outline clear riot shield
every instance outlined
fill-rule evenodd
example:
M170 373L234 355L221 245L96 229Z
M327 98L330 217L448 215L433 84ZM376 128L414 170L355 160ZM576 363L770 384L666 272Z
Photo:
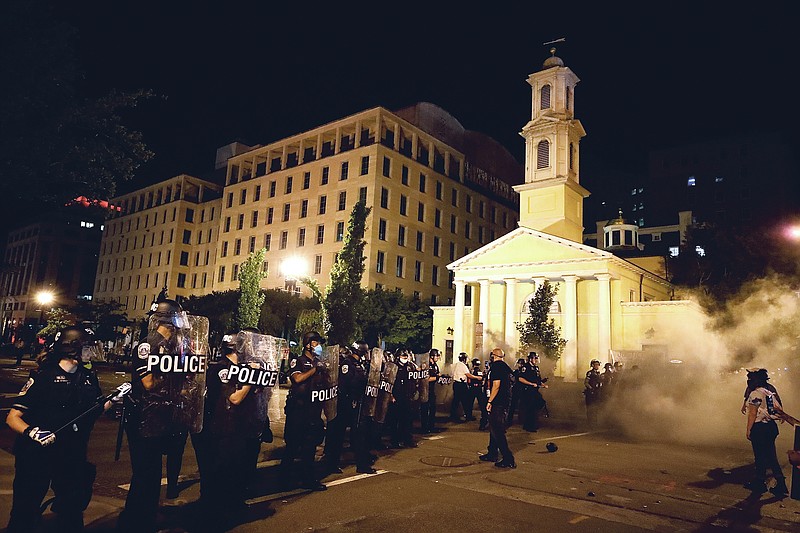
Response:
M237 376L240 382L254 386L251 392L255 399L255 408L252 414L252 424L259 434L263 431L267 420L271 422L281 419L283 413L279 401L278 389L280 361L286 341L283 339L251 332L240 331L236 340L236 349L240 356L240 363L249 368Z
M418 398L420 403L428 403L429 392L428 371L430 358L428 353L424 353L422 354L414 354L416 369L413 379L416 379L418 386Z
M369 370L367 376L367 382L361 406L361 417L374 417L376 405L378 397L378 393L381 381L381 370L383 359L383 351L379 348L373 348L370 355L369 366Z
M208 339L208 321L206 317L187 315L181 312L181 317L167 322L163 317L151 316L148 325L148 338L138 346L138 355L153 377L154 385L143 398L142 413L144 422L141 428L142 436L160 436L185 432L197 433L202 430L204 400L205 396L205 373L210 354Z
M377 423L384 423L392 399L392 393L395 380L398 370L398 366L393 362L386 359L383 363L380 376L380 382L378 394L376 401L374 418Z
M322 405L326 420L329 422L335 418L337 413L338 395L339 359L339 345L325 347L322 356L318 358L324 364L324 368L318 368L312 384L312 403L322 403Z

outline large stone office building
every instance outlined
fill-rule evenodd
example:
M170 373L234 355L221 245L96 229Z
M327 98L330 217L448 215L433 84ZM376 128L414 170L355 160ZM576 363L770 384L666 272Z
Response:
M458 121L436 105L422 103L394 112L377 107L264 146L234 145L227 160L224 185L184 175L114 199L123 211L106 223L96 281L96 298L125 302L132 317L142 315L164 285L172 296L182 297L238 288L239 267L251 251L266 248L264 287L304 292L297 279L305 275L326 286L355 202L363 201L372 208L367 224L363 287L398 290L432 304L453 303L454 291L446 265L512 230L517 225L518 197L511 186L522 181L523 170L506 149L483 134L466 130Z

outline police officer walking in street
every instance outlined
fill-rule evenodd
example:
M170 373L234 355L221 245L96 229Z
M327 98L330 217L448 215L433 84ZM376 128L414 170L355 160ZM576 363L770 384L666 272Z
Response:
M488 379L490 391L487 407L489 414L489 420L490 436L487 453L480 456L480 460L495 462L495 466L499 468L516 468L515 459L508 445L506 434L506 421L511 398L511 369L503 360L505 355L503 350L499 347L492 350L491 355L492 362L489 371ZM502 460L500 458L498 454L502 454Z
M41 510L40 505L50 487L56 495L52 508L57 518L58 532L83 531L83 512L90 502L95 474L94 465L87 462L87 450L90 433L98 416L130 391L130 383L121 384L109 400L103 401L96 374L83 366L82 351L91 339L89 333L81 327L67 327L58 333L49 355L42 367L28 380L9 412L6 422L11 430L18 434L13 448L16 457L12 509L7 531L11 533L34 530L40 520Z
M322 441L324 430L322 419L322 403L312 401L312 387L315 376L326 366L318 359L323 353L324 338L315 331L304 334L302 354L290 362L290 377L291 385L286 402L285 411L286 416L284 434L286 446L281 463L282 482L287 485L291 485L293 464L296 457L300 459L300 478L302 488L318 491L328 490L326 486L321 483L315 471L315 460L316 446Z
M339 383L337 415L328 425L326 433L325 449L324 453L328 472L341 474L340 461L346 429L350 427L350 444L355 455L357 472L371 474L377 472L371 467L372 461L367 447L365 426L360 419L361 407L367 383L367 371L363 359L367 356L368 347L365 341L360 341L340 360L339 373Z
M598 411L600 407L601 397L601 391L603 383L600 371L600 361L596 359L592 359L590 363L590 369L586 374L584 382L584 389L585 401L587 412L587 418L590 428L596 428L598 424Z
M421 429L423 433L433 433L435 428L435 422L437 402L436 393L436 383L440 374L440 370L437 364L440 356L439 350L434 348L430 350L429 355L428 378L427 377L428 391L428 401L420 404L420 413Z
M539 412L545 405L545 401L541 393L541 389L549 387L545 384L548 378L542 378L539 366L540 358L536 352L529 352L528 356L527 367L528 370L525 375L521 374L519 379L528 389L525 395L525 399L523 429L530 432L534 432L538 430L539 424L538 420Z

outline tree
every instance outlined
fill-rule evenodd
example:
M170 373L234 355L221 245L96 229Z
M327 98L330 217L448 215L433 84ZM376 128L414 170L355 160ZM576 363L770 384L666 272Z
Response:
M255 252L250 253L248 259L240 265L239 276L240 291L237 312L235 318L236 327L240 329L258 327L262 309L265 297L260 288L260 282L264 275L262 267L266 250L263 248Z
M37 336L48 341L52 341L54 338L56 333L66 327L74 325L76 322L75 317L67 310L63 308L53 308L46 312L45 315L47 323L37 334Z
M387 291L382 288L366 291L363 305L359 307L357 314L357 321L361 331L361 337L372 346L377 346L385 342L388 349L407 348L419 353L430 349L433 315L430 307L422 303L419 299L406 296L399 290Z
M122 311L123 305L116 301L94 301L80 300L68 309L75 316L78 323L84 323L91 326L97 339L103 341L114 341L121 333L121 329L130 325L127 314Z
M356 310L362 302L364 297L361 281L365 267L365 259L363 252L366 242L364 238L367 217L371 210L365 203L359 202L354 205L343 240L343 246L331 270L329 283L323 292L313 279L306 278L301 281L309 287L320 302L322 310L322 323L330 344L348 344L357 333L356 320Z
M199 296L190 296L181 302L182 306L189 314L207 317L209 321L209 342L212 346L217 345L222 335L234 329L234 311L237 307L239 299L239 290L229 290L227 291L215 291L210 294Z
M114 91L100 98L85 98L80 95L81 73L74 52L75 30L65 23L54 18L50 7L40 0L22 2L3 2L0 6L0 65L2 78L14 81L0 84L0 192L6 220L28 215L31 202L43 208L62 205L80 195L106 200L114 195L117 182L131 179L137 167L154 156L142 142L142 134L124 127L120 113L153 96L147 91L124 93Z
M554 319L548 318L549 312L558 289L546 280L537 289L534 296L529 305L529 315L524 322L515 324L520 334L520 342L525 350L534 350L543 354L547 358L556 361L560 358L567 341L560 336L561 329L555 325Z

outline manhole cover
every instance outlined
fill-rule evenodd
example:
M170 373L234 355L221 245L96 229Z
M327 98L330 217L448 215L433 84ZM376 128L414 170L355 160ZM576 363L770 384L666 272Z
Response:
M428 457L424 457L420 459L421 462L427 465L439 467L464 467L472 464L475 462L464 458L444 456L430 456Z

